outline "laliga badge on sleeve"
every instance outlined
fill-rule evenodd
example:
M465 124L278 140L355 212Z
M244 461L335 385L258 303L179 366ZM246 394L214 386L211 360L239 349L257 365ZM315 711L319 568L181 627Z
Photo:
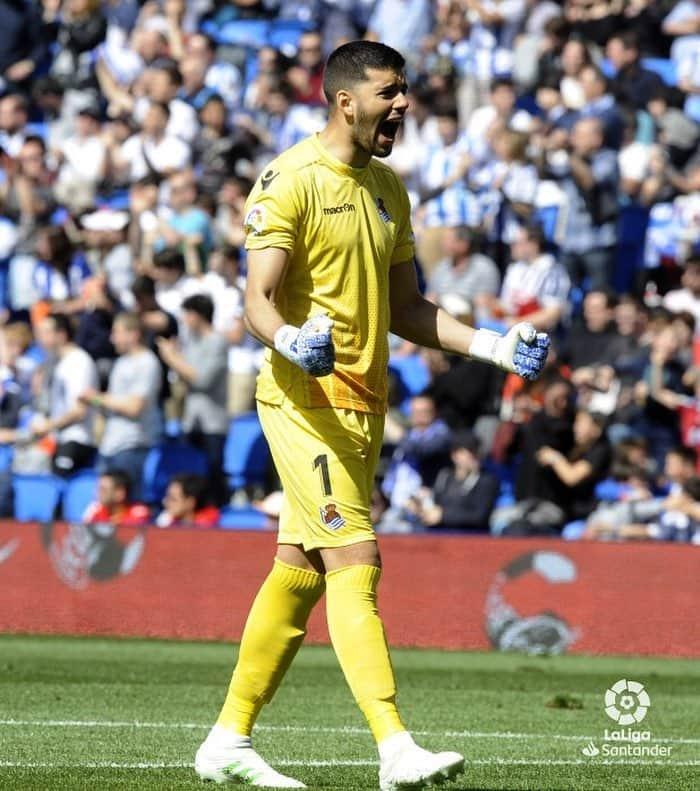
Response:
M254 204L249 210L245 218L244 225L246 232L258 235L263 231L265 223L264 220L264 212L262 206Z

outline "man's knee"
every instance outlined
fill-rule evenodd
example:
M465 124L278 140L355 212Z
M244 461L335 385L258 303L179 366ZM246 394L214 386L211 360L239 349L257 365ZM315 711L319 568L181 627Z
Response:
M376 541L369 540L342 547L323 548L319 550L326 571L332 571L349 566L356 565L375 566L381 569L381 559Z

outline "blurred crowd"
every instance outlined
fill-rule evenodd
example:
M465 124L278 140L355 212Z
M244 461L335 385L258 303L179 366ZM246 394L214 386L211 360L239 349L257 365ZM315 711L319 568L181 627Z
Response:
M398 48L407 59L411 109L389 160L410 192L420 274L429 298L468 323L503 331L525 317L555 339L545 375L532 385L477 363L417 348L392 337L392 400L373 508L379 531L445 530L700 542L700 489L695 454L700 416L700 2L664 0L294 0L0 0L0 443L11 450L0 491L0 509L11 514L10 475L45 472L68 478L83 468L127 475L129 498L138 503L145 455L166 435L179 437L205 454L210 472L204 494L189 480L176 480L169 501L189 498L199 510L226 504L231 495L221 460L232 417L252 410L261 350L242 322L245 270L243 203L254 181L276 154L324 126L325 108L321 88L324 57L341 42L363 36Z

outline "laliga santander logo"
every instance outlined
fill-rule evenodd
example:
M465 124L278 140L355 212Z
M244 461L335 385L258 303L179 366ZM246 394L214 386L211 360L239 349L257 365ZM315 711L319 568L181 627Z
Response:
M604 704L606 715L621 727L616 729L605 728L600 746L591 741L581 749L582 754L590 759L600 756L604 759L611 758L650 758L670 757L674 747L660 742L669 740L653 741L651 731L639 729L635 727L645 719L651 704L649 695L642 684L633 680L620 679L605 691Z
M650 698L643 685L638 682L621 679L605 691L605 712L614 721L623 726L638 724L644 719L650 706Z

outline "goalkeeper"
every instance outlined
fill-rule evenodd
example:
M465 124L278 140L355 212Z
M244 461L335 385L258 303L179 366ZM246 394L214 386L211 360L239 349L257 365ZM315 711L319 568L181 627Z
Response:
M536 377L545 361L549 340L526 324L515 325L505 336L466 327L421 297L417 287L408 197L397 175L375 158L389 156L408 105L402 55L377 42L357 41L342 45L328 57L323 86L329 105L329 120L324 130L289 149L268 166L251 192L246 208L248 267L245 317L249 330L269 347L257 387L258 413L284 488L277 553L271 572L258 593L245 626L235 671L220 716L196 755L195 769L202 778L269 788L304 788L302 783L276 772L250 746L253 726L262 706L270 701L303 640L309 615L325 590L328 627L334 649L351 690L377 742L380 761L379 784L382 791L427 785L463 771L464 758L456 752L432 753L416 745L399 717L391 662L376 602L381 565L370 516L370 498L382 437L387 394L388 332L392 331L412 342L483 360L530 379Z

